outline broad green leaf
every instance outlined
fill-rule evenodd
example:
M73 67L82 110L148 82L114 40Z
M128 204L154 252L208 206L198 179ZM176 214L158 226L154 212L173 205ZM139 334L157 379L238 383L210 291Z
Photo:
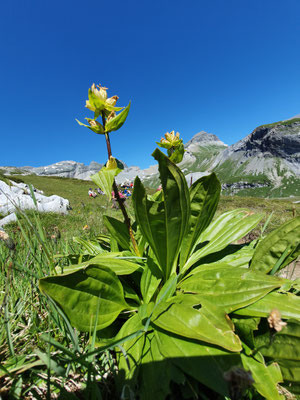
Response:
M115 340L121 339L132 334L133 332L142 331L137 336L125 342L122 346L125 354L118 348L116 348L116 352L118 364L119 372L117 376L117 383L124 384L124 381L132 380L132 387L134 387L134 383L137 377L137 371L141 361L141 358L145 340L145 335L143 331L142 333L143 327L142 322L139 315L135 314L125 322L115 338Z
M210 175L203 177L196 181L190 188L190 197L191 211L189 223L189 229L182 242L182 248L180 256L180 265L183 266L186 260L193 250L199 238L199 236L211 222L216 210L219 201L221 186L219 181L214 173Z
M278 392L277 384L283 380L278 364L273 363L268 366L266 366L262 358L261 362L250 356L248 356L242 353L241 358L245 370L250 370L253 378L255 382L253 386L265 399L270 400L284 400L284 396L281 396Z
M224 373L240 363L240 355L226 351L216 347L208 345L205 343L188 339L170 334L166 332L154 330L156 336L160 352L174 364L183 371L208 387L214 390L218 393L224 396L229 396L228 387L227 383L224 379Z
M141 263L142 259L138 257L123 257L124 253L120 252L116 252L106 253L104 252L94 257L89 258L87 261L84 261L76 265L72 265L64 268L64 273L68 273L76 271L81 269L90 265L94 265L96 267L105 267L109 268L117 275L128 275L143 267Z
M142 296L145 303L149 303L151 300L153 296L161 281L161 279L158 274L153 273L153 272L148 266L144 268L144 270L141 279L140 287Z
M125 122L128 115L131 103L131 101L126 108L113 118L109 119L106 123L105 129L107 133L108 132L115 131L121 128L121 127L124 123Z
M261 271L268 273L274 266L286 249L288 249L288 255L279 267L282 268L294 260L300 253L300 216L287 222L272 232L257 245L250 267L252 269Z
M186 181L184 176L178 167L169 160L163 153L156 149L152 155L159 161L160 177L164 193L164 200L160 203L151 201L147 199L146 191L138 177L136 177L133 194L133 202L137 221L143 234L146 238L156 257L166 279L168 279L171 273L175 272L178 255L183 237L186 232L190 209L189 195Z
M89 332L96 324L96 329L99 330L109 326L118 316L120 312L128 308L124 298L122 286L115 273L108 268L101 267L90 266L73 273L53 276L40 279L39 286L41 291L45 294L49 295L63 310L68 317L72 325L80 330ZM98 311L98 318L96 322L97 309Z
M240 318L232 318L233 324L234 322L235 330L236 332L244 344L245 343L250 349L254 349L255 346L254 341L254 331L258 331L258 326L261 320L260 318L259 318L238 317Z
M197 243L201 243L200 248L194 252L189 258L182 269L182 273L188 270L193 265L208 254L215 253L223 249L228 245L243 237L250 231L257 226L257 225L262 218L261 214L255 214L243 209L228 212L222 215L212 222L200 236Z
M119 258L117 257L113 258L107 257L101 257L101 255L99 255L84 263L86 265L92 265L96 267L106 267L110 269L117 275L127 275L131 274L137 270L143 268L141 264L124 259Z
M260 299L273 290L282 286L287 280L274 276L268 276L263 273L255 272L245 268L231 267L225 264L220 263L213 266L207 265L199 267L198 272L191 275L178 284L178 288L188 293L197 294L200 299L207 300L212 303L223 308L225 312L229 313L235 310L253 303Z
M228 316L220 309L207 302L201 302L201 308L199 311L190 306L186 306L183 301L180 303L162 302L154 308L151 325L184 337L198 340L217 345L231 351L241 351L241 344L239 338L233 332L234 327Z
M112 187L114 180L115 176L119 174L122 170L118 168L114 169L110 169L104 166L99 172L95 174L90 176L91 179L108 197L110 201L112 197L111 193L112 191Z
M162 301L167 301L174 293L176 289L177 280L177 276L178 275L174 274L170 276L170 277L165 283L162 287L158 294L156 301L157 304L161 302Z
M298 387L300 387L300 364L299 360L278 359L278 363L280 367L284 380L285 381L287 385L289 390L296 394L300 394L300 391L296 391L294 386L298 384Z
M247 244L230 244L220 251L215 253L210 254L201 259L200 263L196 263L198 264L200 269L203 264L217 265L218 263L227 264L233 267L241 267L248 268L252 257L254 252L255 244L255 240ZM189 274L193 274L192 273L199 268L197 267L190 270Z
M235 310L235 314L248 316L255 317L267 317L273 309L278 309L280 312L283 319L287 319L291 318L300 319L300 297L295 295L291 293L279 293L273 292L268 294L264 297L256 302L245 307Z
M145 338L145 344L141 360L140 373L140 386L139 395L142 400L165 400L171 392L170 383L173 381L179 383L183 383L185 379L183 373L171 362L161 354L154 332L149 332Z
M134 301L136 303L131 306L136 307L136 305L140 305L141 301L140 297L136 292L135 288L130 285L127 280L122 279L122 277L120 277L121 282L123 287L125 300L126 299L130 299ZM131 302L130 304L132 304ZM129 304L129 301L128 302Z
M266 323L265 333L255 336L255 345L260 351L264 357L268 357L272 358L277 361L282 360L291 360L298 361L300 366L300 322L293 320L288 320L287 325L283 327L281 331L274 333L271 338L271 332L269 328Z
M107 215L104 215L103 220L104 224L110 233L115 238L122 249L125 249L130 250L130 244L131 242L127 226L124 222L117 220L117 219Z

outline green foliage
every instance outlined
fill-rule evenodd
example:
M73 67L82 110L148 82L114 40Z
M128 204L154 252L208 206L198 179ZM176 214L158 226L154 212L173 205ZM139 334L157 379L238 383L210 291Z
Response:
M116 116L108 120L108 121L106 124L106 132L116 131L116 130L120 129L126 120L129 112L131 103L129 103L127 107Z
M124 340L121 348L115 347L118 364L117 386L120 394L127 388L142 399L154 398L163 399L172 392L172 385L176 384L183 389L192 378L215 396L236 396L236 389L241 397L253 381L256 392L270 400L282 398L276 385L283 380L288 384L292 381L294 358L287 353L287 360L277 366L277 352L267 353L259 347L264 334L260 327L268 324L266 319L274 308L278 309L289 327L292 319L300 321L299 298L295 290L297 284L267 273L276 263L285 249L280 240L282 228L274 235L261 240L257 247L232 245L258 225L263 217L243 209L227 212L213 220L220 194L220 184L214 174L201 178L188 189L184 176L178 167L157 148L153 154L159 165L162 193L150 197L140 180L136 177L132 199L136 221L133 228L142 257L136 258L130 242L129 234L120 221L110 217L105 217L105 224L111 235L110 242L111 252L99 242L101 248L100 253L81 264L71 266L77 271L65 274L42 278L40 282L41 289L62 308L76 328L86 331L95 323L99 348ZM298 240L296 222L288 222L288 245L294 247ZM123 275L117 273L128 256L130 264L137 266ZM249 371L237 389L234 371L244 370ZM264 256L268 261L268 269L254 268ZM104 339L102 332L105 327L112 329L110 335ZM289 253L289 262L297 256L297 252L293 251ZM274 335L272 328L267 325L267 334ZM296 334L289 343L298 344ZM118 326L118 334L113 334L113 326ZM284 330L284 326L280 340L285 341ZM258 398L252 389L252 398ZM253 261L249 269L249 262L253 256ZM106 258L109 262L102 264Z
M104 166L99 172L95 174L90 177L93 182L102 190L107 197L111 200L111 191L115 176L122 171L118 168L116 162L115 168L108 167Z

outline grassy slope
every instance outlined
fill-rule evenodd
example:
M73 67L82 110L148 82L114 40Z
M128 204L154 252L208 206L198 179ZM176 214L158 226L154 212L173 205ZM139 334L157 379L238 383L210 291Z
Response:
M69 200L72 209L67 216L51 213L41 214L41 220L50 237L53 232L54 227L58 227L62 235L66 239L70 239L74 236L93 237L105 231L102 220L103 214L113 215L121 219L121 212L117 210L111 209L111 204L106 196L98 196L95 198L89 198L87 189L96 187L92 182L82 180L57 177L50 177L33 175L19 176L17 175L13 177L27 184L31 184L36 188L44 191L45 196L49 196L55 194L60 196ZM128 199L128 209L131 209L130 205L131 201ZM83 229L85 225L88 225L88 229Z
M90 238L101 233L105 232L102 220L104 214L111 215L122 220L121 212L111 208L111 204L108 200L106 196L99 196L95 199L88 197L87 193L92 184L88 181L67 178L27 175L25 176L14 176L26 183L30 183L37 188L43 190L46 195L56 194L68 199L72 208L67 216L50 213L41 215L42 222L49 236L53 233L54 227L58 227L61 233L63 238L68 240L75 236ZM264 212L266 216L265 220L273 211L273 216L268 230L272 230L277 226L296 215L300 215L300 204L293 204L294 199L273 200L261 198L259 199L251 197L254 189L246 189L240 192L238 196L222 196L219 206L218 213L224 212L236 208L245 207L257 212ZM131 199L127 199L127 206L128 212L132 215ZM83 230L84 225L88 225L89 229ZM241 197L241 193L243 193L247 197ZM257 191L265 189L263 188L258 188Z
M88 335L79 333L75 330L68 330L53 306L38 289L38 278L51 274L51 258L47 259L45 250L30 229L25 230L29 240L26 243L16 224L12 224L7 229L16 244L16 251L10 252L0 241L0 281L3 285L0 294L0 302L8 316L0 312L0 363L15 366L18 360L18 366L25 369L12 380L0 369L0 397L8 399L8 392L11 388L11 398L47 398L46 394L48 389L54 397L63 388L74 392L74 380L78 389L86 387L90 391L94 382L87 379L92 365L96 368L96 378L99 385L99 376L108 370L111 361L102 355L99 362L89 362L87 367L79 361L72 364L70 371L59 371L56 375L56 382L52 376L48 386L47 368L39 362L36 352L37 347L47 359L50 350L54 360L60 365L65 365L65 355L52 346L48 347L45 337L53 337L67 353L75 356L73 336L78 338L82 354L92 350ZM68 239L76 235L87 238L103 231L102 216L104 212L121 218L120 212L111 208L105 196L92 199L88 197L87 190L91 186L90 182L64 178L29 176L19 176L24 182L33 184L36 188L44 190L46 195L57 194L69 199L73 208L67 216L51 214L40 214L44 229L49 237L53 231L54 226L58 226L62 235L59 241L48 240L45 245L50 255L76 252L76 244L72 245ZM265 212L266 216L273 212L273 217L268 227L268 232L295 215L300 215L300 205L293 205L290 200L269 200L249 198L229 197L222 196L217 214L236 208L244 207L257 212ZM107 388L107 382L103 382L110 397L103 397L104 400L116 398ZM82 229L87 222L92 227L88 230ZM14 393L21 393L21 397L13 397ZM89 398L82 395L78 393L79 398ZM37 362L33 369L32 362ZM68 396L59 398L76 398ZM28 390L25 397L24 389Z

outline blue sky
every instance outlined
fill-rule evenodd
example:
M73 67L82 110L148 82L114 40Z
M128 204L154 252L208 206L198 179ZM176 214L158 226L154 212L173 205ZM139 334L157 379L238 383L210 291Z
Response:
M112 154L127 163L145 168L154 163L150 155L163 134L172 130L179 131L185 143L201 129L215 134L225 143L232 144L248 134L258 125L288 118L300 113L300 4L299 0L203 0L167 1L119 0L113 1L17 0L2 2L0 8L0 110L1 153L0 165L41 166L64 160L73 160L87 164L92 161L105 162L107 158L104 137L76 124L75 118L93 117L91 112L84 107L88 89L94 81L109 88L108 95L119 95L118 105L125 106L131 99L132 105L126 124L118 131L111 134Z

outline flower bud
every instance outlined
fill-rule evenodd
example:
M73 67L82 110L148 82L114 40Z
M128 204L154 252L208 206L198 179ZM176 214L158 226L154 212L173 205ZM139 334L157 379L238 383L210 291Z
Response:
M117 167L117 163L115 158L111 156L110 157L106 164L106 168L109 169L116 169Z
M112 96L112 97L107 99L106 102L108 104L112 106L115 106L117 101L119 98L119 97L115 95L116 96Z
M101 124L97 121L93 119L86 118L90 126L89 128L95 132L95 133L102 134L104 133L104 130L102 124Z
M116 114L113 110L108 116L107 118L107 122L112 119L116 117Z

